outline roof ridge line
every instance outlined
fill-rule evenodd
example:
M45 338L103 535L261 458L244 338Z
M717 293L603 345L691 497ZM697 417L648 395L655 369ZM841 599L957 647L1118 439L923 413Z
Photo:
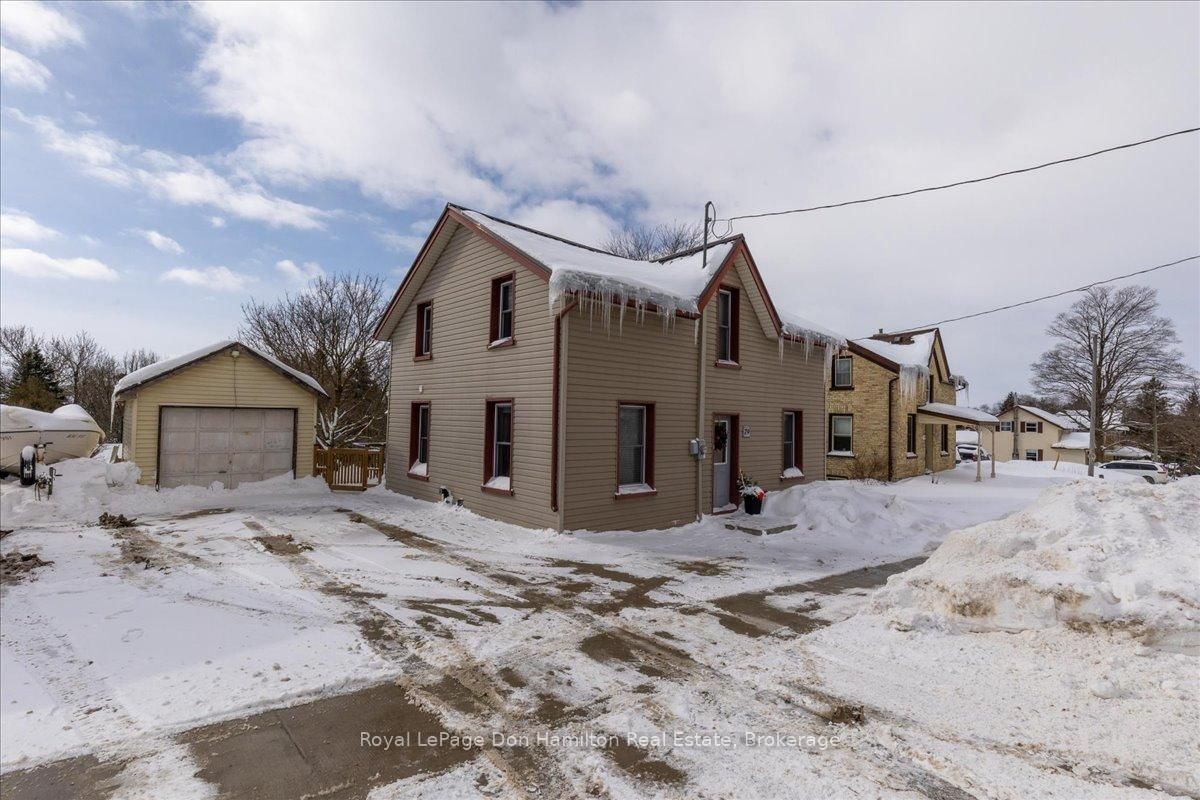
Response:
M524 225L475 209L468 208L454 203L447 203L448 206L462 212L470 212L482 215L494 221L566 244L584 249L600 254L632 261L636 261L596 247L571 240L564 237Z

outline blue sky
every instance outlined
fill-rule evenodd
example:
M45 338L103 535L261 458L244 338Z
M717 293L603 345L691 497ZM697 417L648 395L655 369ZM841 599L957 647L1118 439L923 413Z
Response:
M89 331L115 352L143 345L169 355L233 334L243 301L300 290L313 273L359 271L382 274L395 286L445 200L458 202L595 244L620 222L699 218L704 200L713 199L721 216L840 200L990 173L1194 125L1200 117L1197 4L985 6L903 5L773 5L159 4L6 2L0 23L4 56L0 146L3 264L0 318L48 332ZM1200 252L1200 150L1192 137L984 186L834 212L740 223L778 304L850 335L929 322ZM973 379L972 403L1028 386L1028 366L1048 345L1041 331L1066 300L945 328L951 366ZM1148 277L1179 328L1189 361L1200 364L1200 278L1194 264Z

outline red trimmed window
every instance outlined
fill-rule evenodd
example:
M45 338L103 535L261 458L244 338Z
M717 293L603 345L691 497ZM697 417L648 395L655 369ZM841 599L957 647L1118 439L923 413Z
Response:
M432 302L425 302L417 305L416 315L415 358L431 358L432 330Z
M413 403L411 407L410 428L409 465L408 474L412 477L427 478L430 446L430 428L431 408L429 403Z
M514 339L515 315L515 274L510 274L493 279L491 286L490 343L493 345L509 343Z
M509 400L493 400L487 402L485 426L485 485L485 489L511 493L514 437L513 414L513 402Z
M783 450L782 469L781 476L785 478L802 477L803 463L802 433L803 417L803 412L799 410L784 410L783 415L783 435L782 440Z
M623 404L618 405L618 493L626 492L651 491L654 486L654 439L655 429L653 404Z
M718 289L717 300L717 361L733 363L738 363L738 352L740 319L739 308L739 290L734 287L723 286Z

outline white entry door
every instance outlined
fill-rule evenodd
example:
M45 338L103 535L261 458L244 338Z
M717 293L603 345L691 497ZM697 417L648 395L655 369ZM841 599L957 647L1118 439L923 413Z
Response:
M163 407L160 411L160 429L158 483L163 487L190 485L208 486L217 481L227 488L234 488L243 482L258 481L286 474L293 469L295 411L288 409Z

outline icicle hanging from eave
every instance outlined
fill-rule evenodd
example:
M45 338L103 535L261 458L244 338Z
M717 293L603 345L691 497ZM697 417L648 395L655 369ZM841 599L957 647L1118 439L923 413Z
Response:
M923 380L929 378L930 372L927 366L915 364L905 364L900 366L899 377L899 387L901 399L906 402L919 395Z

